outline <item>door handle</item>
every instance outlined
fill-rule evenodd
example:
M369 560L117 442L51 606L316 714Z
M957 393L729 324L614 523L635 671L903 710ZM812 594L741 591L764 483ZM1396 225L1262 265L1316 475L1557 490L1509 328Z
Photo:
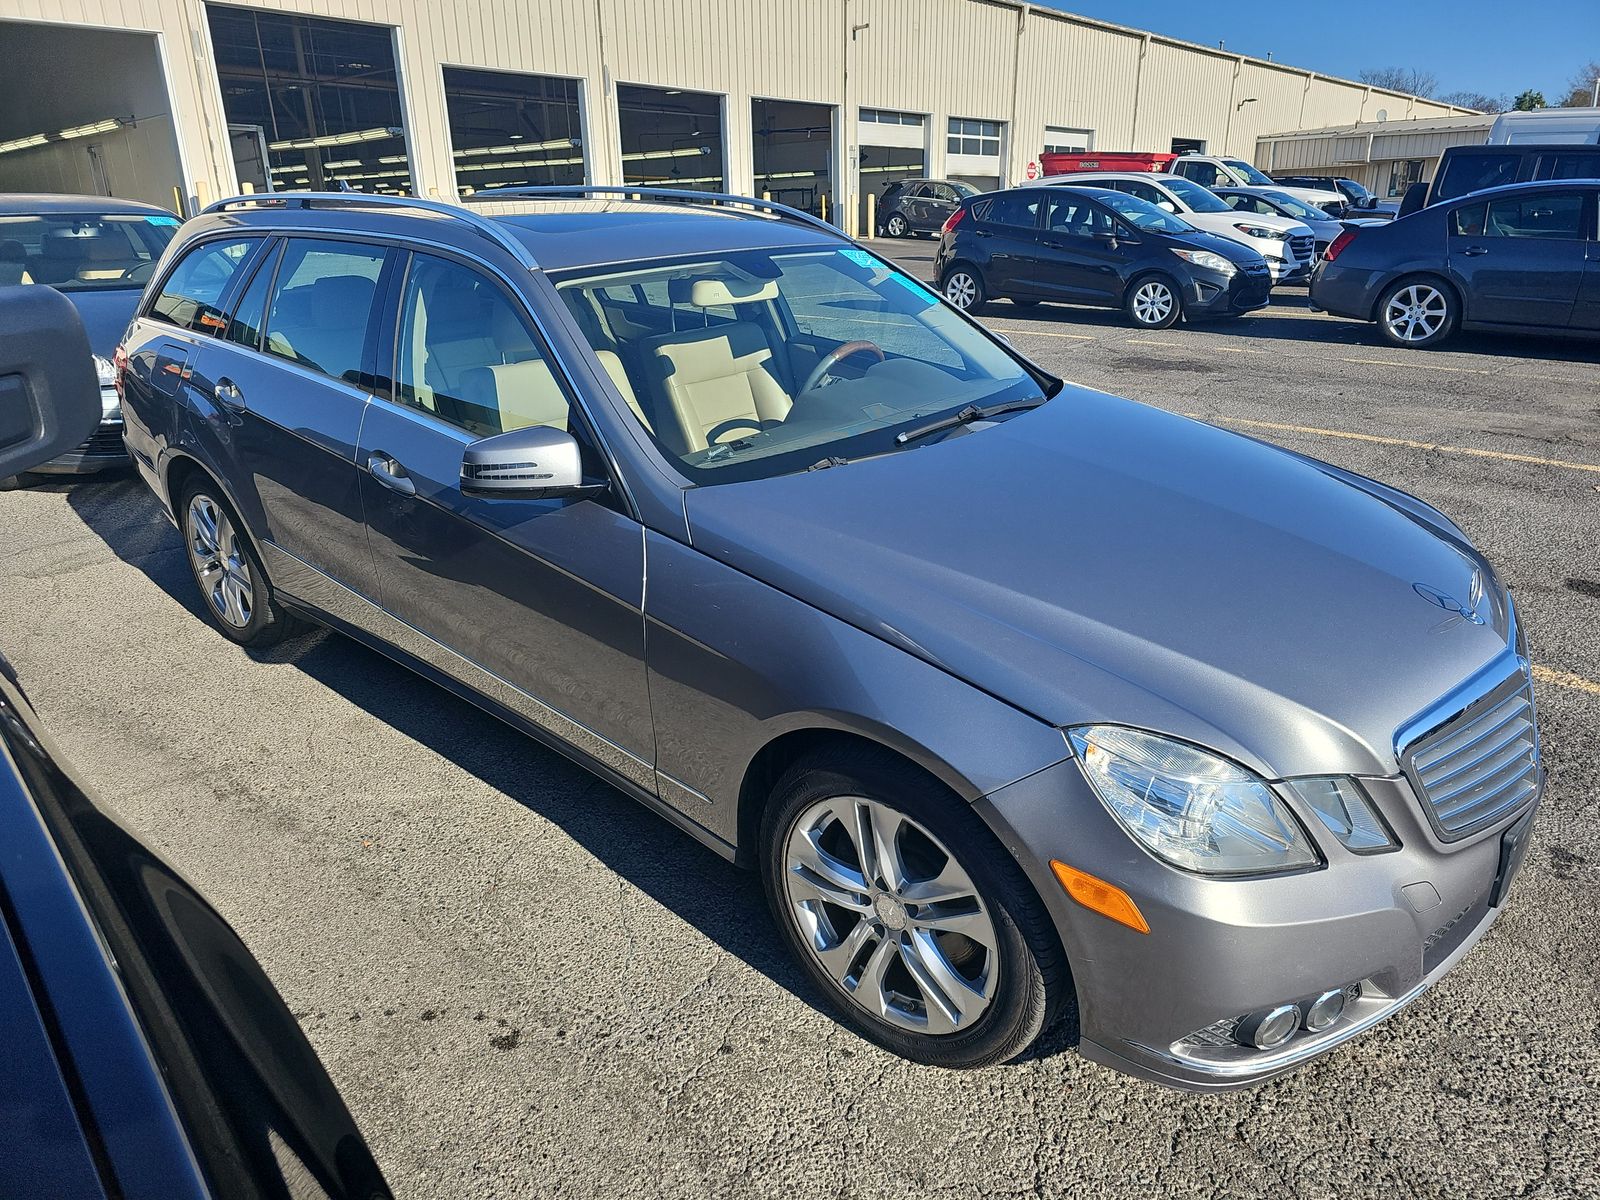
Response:
M232 409L240 409L244 407L242 393L236 384L225 377L218 380L213 390L214 398L225 407Z
M1471 257L1475 257L1485 255L1489 253L1488 247L1480 246L1469 246L1463 252L1464 256Z
M404 469L398 461L380 452L368 456L367 465L370 474L382 485L400 494L410 496L416 493L416 485L406 474Z

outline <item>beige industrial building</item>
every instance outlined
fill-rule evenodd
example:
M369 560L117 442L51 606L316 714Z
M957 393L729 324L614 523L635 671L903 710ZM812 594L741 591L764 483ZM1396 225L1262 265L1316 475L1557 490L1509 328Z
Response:
M1451 146L1484 144L1496 117L1484 114L1421 117L1396 121L1385 115L1380 119L1330 128L1308 129L1262 136L1258 139L1253 162L1268 173L1338 176L1355 179L1383 198L1402 198L1411 183L1432 180L1441 155Z
M867 197L895 179L922 174L962 178L988 188L1025 178L1044 149L1194 150L1252 156L1264 134L1369 122L1383 109L1390 126L1466 110L1010 0L238 0L0 0L0 190L56 190L121 195L184 208L242 190L342 187L446 197L513 183L635 184L765 193L856 227Z

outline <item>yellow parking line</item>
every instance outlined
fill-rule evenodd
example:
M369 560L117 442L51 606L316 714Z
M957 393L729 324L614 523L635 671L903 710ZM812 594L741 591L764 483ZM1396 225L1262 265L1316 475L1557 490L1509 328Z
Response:
M1124 339L1127 344L1146 345L1152 345L1172 347L1183 347L1185 343L1166 341L1151 339L1128 338Z
M1344 357L1341 361L1359 364L1403 367L1453 373L1463 373L1489 375L1492 371L1485 369L1459 368L1424 362L1404 362L1395 360L1349 357Z
M1372 434L1222 416L1206 417L1195 412L1184 415L1221 424L1237 425L1252 428L1338 438L1399 447L1441 452L1575 470L1600 474L1600 465L1553 459L1515 453L1424 442Z
M1535 664L1531 669L1532 676L1539 681L1600 696L1600 683L1575 674Z
M1262 355L1266 353L1265 351L1245 348L1240 348L1221 346L1209 346L1205 349L1212 351L1253 355Z
M1090 335L1083 335L1027 329L992 325L988 327L998 332L1013 335L1049 337L1074 340L1098 340Z

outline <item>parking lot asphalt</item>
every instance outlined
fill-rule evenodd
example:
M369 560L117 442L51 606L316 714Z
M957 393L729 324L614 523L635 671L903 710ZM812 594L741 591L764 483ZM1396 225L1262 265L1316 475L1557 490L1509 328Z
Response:
M870 1046L823 1016L772 929L755 882L579 769L373 653L332 634L309 632L263 655L236 649L201 621L178 538L139 483L125 476L50 484L0 496L0 643L77 773L207 894L263 962L331 1071L400 1197L689 1196L858 1197L1101 1195L1565 1197L1600 1193L1600 611L1600 354L1594 345L1468 336L1433 354L1388 349L1365 327L1308 312L1303 290L1283 289L1266 312L1231 324L1140 333L1111 313L994 304L982 319L1043 365L1073 381L1202 418L1375 476L1438 504L1475 538L1514 588L1529 633L1550 781L1528 865L1499 924L1449 977L1405 1012L1297 1074L1244 1093L1193 1097L1130 1080L1085 1062L1060 1038L1028 1061L963 1075L914 1066ZM932 242L877 244L925 275Z

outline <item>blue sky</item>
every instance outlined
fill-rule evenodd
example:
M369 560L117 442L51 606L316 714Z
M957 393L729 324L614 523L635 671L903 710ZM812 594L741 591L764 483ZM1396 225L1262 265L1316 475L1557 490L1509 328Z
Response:
M1356 78L1364 67L1417 66L1438 76L1440 91L1470 90L1513 95L1531 86L1553 100L1580 65L1600 58L1600 0L1460 0L1412 5L1399 0L1375 3L1370 0L1315 0L1302 4L1243 3L1238 0L1143 0L1139 4L1108 0L1042 0L1053 7L1202 44L1225 42L1228 50L1276 60L1346 78Z

